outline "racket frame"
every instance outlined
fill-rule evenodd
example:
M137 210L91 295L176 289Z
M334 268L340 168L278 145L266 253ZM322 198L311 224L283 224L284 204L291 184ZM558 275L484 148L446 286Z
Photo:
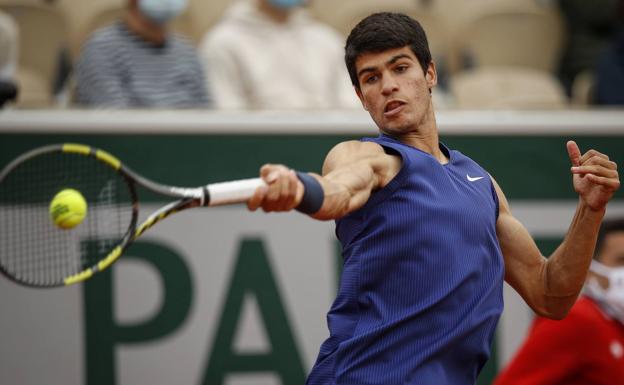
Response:
M93 275L106 269L114 263L134 241L146 231L165 218L173 214L190 208L202 206L212 206L243 202L250 198L258 187L265 185L261 178L255 178L226 182L210 184L204 186L191 188L178 187L160 184L143 177L126 166L118 158L103 150L82 144L70 143L43 146L29 151L17 157L0 171L0 185L5 177L15 168L22 163L41 155L54 152L68 153L91 157L113 169L121 176L127 185L131 200L132 212L131 220L127 230L115 247L103 258L93 265L67 277L61 282L50 284L38 284L20 280L15 277L0 264L0 272L16 283L32 287L43 288L72 285L90 279ZM142 223L138 225L139 211L139 200L136 187L137 185L159 195L177 199L159 209L147 217Z

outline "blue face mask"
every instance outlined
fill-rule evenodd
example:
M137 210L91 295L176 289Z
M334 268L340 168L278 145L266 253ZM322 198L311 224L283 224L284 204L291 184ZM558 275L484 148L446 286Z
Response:
M270 3L274 6L280 8L291 8L303 5L305 2L305 0L269 0Z
M156 24L162 25L174 18L184 11L187 5L188 0L139 0L138 5L141 14Z

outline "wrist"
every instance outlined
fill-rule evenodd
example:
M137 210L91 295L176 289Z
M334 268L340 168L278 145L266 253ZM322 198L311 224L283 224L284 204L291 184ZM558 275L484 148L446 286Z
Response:
M299 181L303 186L303 190L301 198L297 207L295 207L296 210L306 214L312 215L316 213L321 209L324 199L324 191L319 181L311 175L306 173L297 171L296 174Z
M578 202L579 211L586 214L599 217L601 220L604 216L606 212L606 205L597 206L593 206L588 203L581 197L579 197L579 204Z

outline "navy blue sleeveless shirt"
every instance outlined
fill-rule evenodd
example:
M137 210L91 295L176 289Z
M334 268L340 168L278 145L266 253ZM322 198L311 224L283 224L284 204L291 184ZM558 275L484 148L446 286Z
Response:
M496 325L503 308L502 290L504 266L495 228L498 212L498 200L489 174L476 163L459 152L439 145L450 161L443 165L431 155L383 134L376 138L364 138L383 146L386 152L402 156L402 166L397 175L383 188L373 193L365 206L336 221L336 233L342 245L344 265L338 294L327 316L330 337L322 344L318 358L308 378L308 385L474 385L479 372L487 360Z

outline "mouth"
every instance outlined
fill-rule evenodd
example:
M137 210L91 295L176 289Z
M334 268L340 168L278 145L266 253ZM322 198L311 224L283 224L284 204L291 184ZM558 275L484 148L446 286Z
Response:
M385 105L384 112L384 116L389 117L395 116L396 115L401 112L406 103L401 101L396 100L392 100Z

